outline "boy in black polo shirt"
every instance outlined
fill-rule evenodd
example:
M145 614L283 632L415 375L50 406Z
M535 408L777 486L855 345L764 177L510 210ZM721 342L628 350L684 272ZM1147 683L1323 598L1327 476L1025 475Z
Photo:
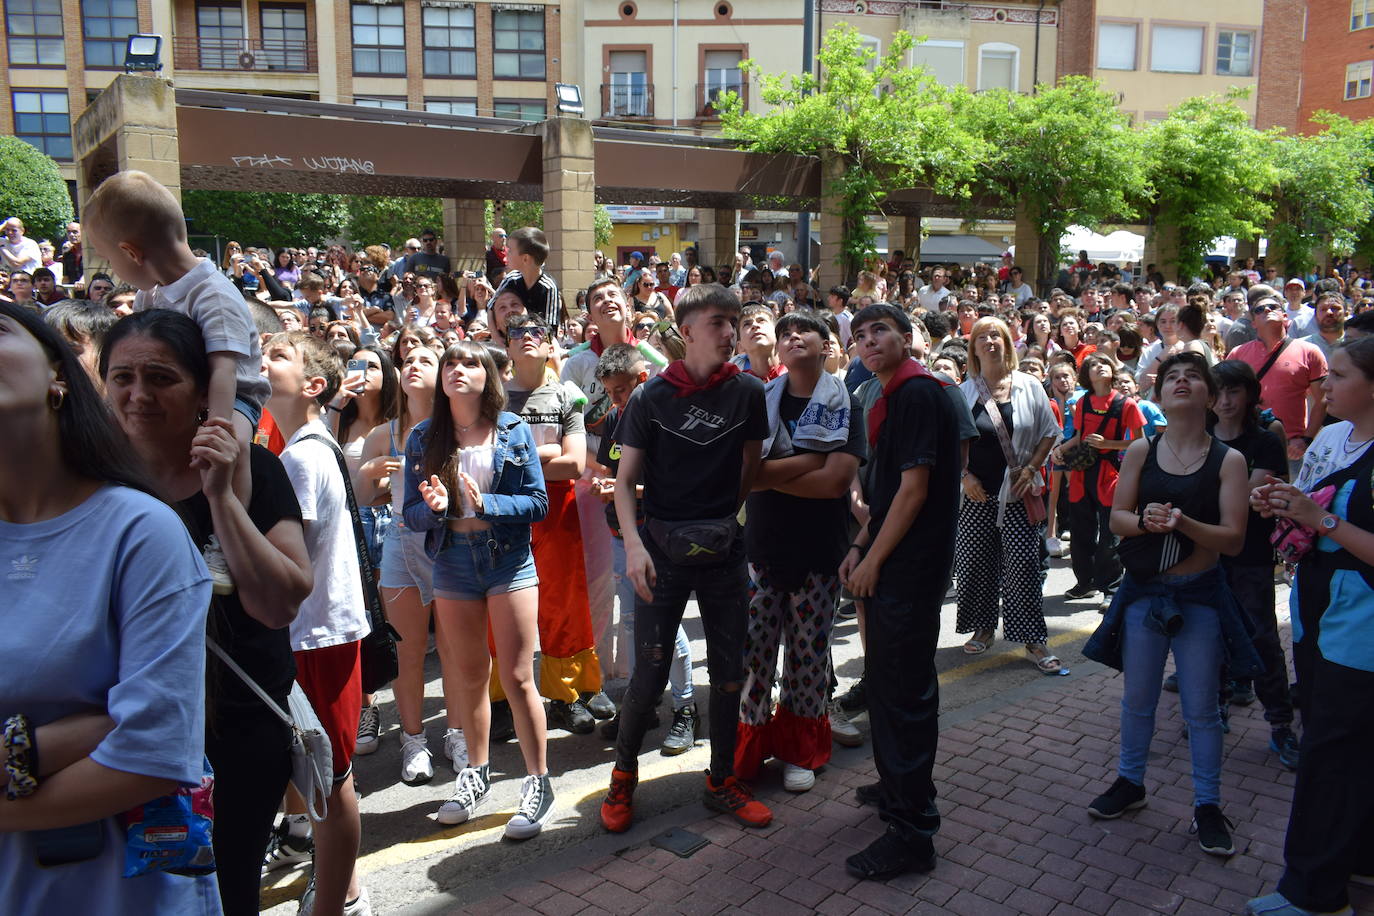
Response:
M739 301L720 284L700 284L688 290L676 308L676 321L686 345L686 356L635 390L616 429L621 446L615 501L626 553L627 574L635 586L635 671L622 704L616 767L600 814L605 828L620 833L630 828L640 749L654 699L666 686L676 632L691 593L695 590L706 635L708 657L711 758L704 799L709 808L729 813L746 826L763 827L771 821L772 813L735 779L733 763L747 624L748 580L743 541L735 518L759 468L762 442L768 435L763 383L727 362L734 351ZM637 526L635 487L644 482L644 526Z
M559 290L552 277L542 270L549 253L549 247L542 231L534 227L523 227L512 232L509 237L508 259L511 270L496 290L497 295L506 290L513 290L523 301L529 314L538 316L552 328L557 328L563 320L563 311Z
M863 483L871 517L840 565L840 577L854 596L866 602L866 673L873 748L881 782L858 789L859 801L878 804L888 832L846 862L851 876L882 881L909 871L929 871L934 865L933 837L940 826L932 774L938 733L938 690L934 660L942 601L950 582L962 462L957 415L940 382L908 355L912 340L911 322L901 310L885 303L862 308L850 327L859 357L882 385L882 394L866 415L870 457Z

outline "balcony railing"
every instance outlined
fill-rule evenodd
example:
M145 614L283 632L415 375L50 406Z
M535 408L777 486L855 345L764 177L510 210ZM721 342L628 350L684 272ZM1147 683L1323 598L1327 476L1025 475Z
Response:
M607 119L652 118L654 113L653 86L646 84L633 85L619 84L609 85L604 83L601 87L602 116Z
M233 39L186 37L176 37L172 41L175 65L178 70L201 70L255 72L316 72L318 64L315 44L309 40Z
M715 118L719 116L716 104L717 100L721 94L727 91L732 91L740 96L746 110L749 105L749 86L745 80L737 80L715 81L697 85L696 92L698 111L698 117L705 118Z

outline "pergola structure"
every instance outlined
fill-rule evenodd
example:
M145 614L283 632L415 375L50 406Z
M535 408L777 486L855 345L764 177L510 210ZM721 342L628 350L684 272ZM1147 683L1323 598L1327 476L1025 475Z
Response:
M168 79L122 74L82 113L73 132L81 203L102 180L118 170L143 169L179 195L183 189L313 192L439 198L444 201L446 251L458 261L481 261L486 242L483 218L484 200L542 200L551 255L548 268L566 290L584 287L593 279L594 202L697 207L699 262L725 264L736 249L739 209L821 211L821 281L837 283L835 263L840 250L838 207L825 195L822 161L814 157L748 152L720 139L594 126L581 118L556 117L537 123L504 119L389 110L228 93L176 90ZM919 253L921 216L957 215L955 203L924 190L892 193L887 202L890 247ZM988 201L989 215L1003 211L998 202Z

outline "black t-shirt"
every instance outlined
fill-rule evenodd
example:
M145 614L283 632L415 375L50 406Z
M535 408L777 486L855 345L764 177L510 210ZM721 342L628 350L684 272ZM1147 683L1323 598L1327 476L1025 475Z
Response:
M620 411L612 407L606 415L604 428L608 433L600 437L600 443L597 454L597 462L609 469L611 478L617 476L619 463L621 455L620 444L617 437ZM606 503L605 510L608 527L619 537L620 527L614 501ZM644 518L643 499L636 499L637 524L642 525Z
M668 521L721 518L735 514L741 481L743 445L748 441L763 441L768 434L763 382L747 373L738 373L712 388L679 398L677 388L658 375L636 388L615 431L622 444L647 452L643 465L644 507L647 517Z
M526 284L520 271L512 271L501 283L495 292L499 293L508 289L517 293L524 303L529 314L541 317L552 328L558 328L562 315L561 299L557 285L549 274L542 272L532 286Z
M1247 475L1260 467L1283 475L1288 466L1286 450L1278 436L1269 430L1258 427L1250 427L1234 440L1220 440L1227 446L1240 452L1245 459L1247 467ZM1271 565L1274 561L1274 550L1270 541L1275 523L1275 519L1265 519L1250 509L1248 516L1244 545L1241 552L1235 557L1222 556L1224 565Z
M447 256L439 254L429 254L422 251L413 253L407 257L405 268L402 272L412 272L418 276L425 276L434 277L440 274L447 274L451 272L450 260Z
M248 615L243 609L236 590L229 595L213 597L206 632L263 690L284 706L296 674L288 628L270 629ZM265 534L283 519L301 520L302 515L292 484L280 460L264 447L253 445L250 450L252 495L247 513L257 530ZM207 688L211 707L218 716L267 712L262 701L212 654L207 653ZM178 504L196 547L204 549L213 530L209 505L203 493L198 493ZM236 579L241 583L247 574L237 570Z
M798 588L807 573L835 575L848 547L849 496L822 499L801 497L772 490L751 493L747 500L745 535L746 555L751 563L768 568L779 586L786 589ZM868 451L862 412L857 399L851 396L849 438L840 450L864 460ZM783 393L780 406L780 419L794 435L796 423L810 399ZM795 454L809 454L811 450L796 448Z
M982 401L976 401L971 411L979 437L969 442L968 469L978 480L988 495L995 498L1000 489L1007 467L1004 454L995 428L987 413ZM999 411L1010 439L1013 427L1013 412L1011 402L999 404Z
M926 500L909 529L883 566L879 584L892 584L902 589L938 587L942 596L953 559L960 472L962 464L958 422L952 401L935 379L919 377L908 380L889 397L887 414L875 447L871 451L864 481L865 496L871 509L868 543L875 541L899 488L903 471L923 465L930 467Z

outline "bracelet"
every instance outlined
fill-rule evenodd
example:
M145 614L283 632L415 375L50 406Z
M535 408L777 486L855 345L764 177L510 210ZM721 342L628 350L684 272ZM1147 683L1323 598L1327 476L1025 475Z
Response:
M1142 510L1138 515L1138 525L1139 529L1143 532L1147 531L1145 524Z
M30 720L24 714L14 714L5 721L2 743L8 754L4 767L9 779L5 794L11 801L32 795L38 787L38 755Z
M864 548L856 542L850 544L846 551L846 553L852 550L858 550L862 553Z

